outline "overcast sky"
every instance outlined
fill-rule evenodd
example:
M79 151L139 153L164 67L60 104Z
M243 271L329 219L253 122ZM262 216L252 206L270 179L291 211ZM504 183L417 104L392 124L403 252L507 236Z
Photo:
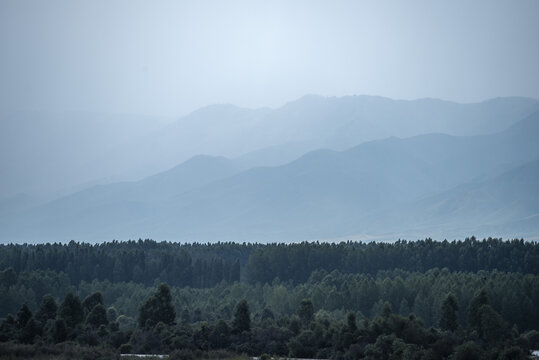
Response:
M468 0L448 1L179 1L78 1L0 0L0 111L84 111L179 116L205 105L216 103L230 103L246 107L277 106L306 94L337 96L356 94L380 95L400 99L431 97L463 102L473 102L499 96L526 96L539 98L539 1L472 1Z

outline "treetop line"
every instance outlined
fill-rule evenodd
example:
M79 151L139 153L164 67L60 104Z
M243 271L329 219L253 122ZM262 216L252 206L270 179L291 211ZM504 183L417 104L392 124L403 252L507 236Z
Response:
M377 358L378 353L404 358L410 353L437 359L460 353L477 358L490 352L523 355L526 349L539 342L539 286L539 244L518 239L507 241L491 238L479 240L472 237L461 241L398 241L394 243L366 243L358 242L324 243L316 242L259 244L245 243L184 244L146 240L92 244L72 242L66 244L0 245L0 317L4 317L0 330L0 344L62 344L75 342L81 346L105 345L110 350L177 354L181 358L200 357L198 352L218 349L255 355L267 353L283 356L333 358Z

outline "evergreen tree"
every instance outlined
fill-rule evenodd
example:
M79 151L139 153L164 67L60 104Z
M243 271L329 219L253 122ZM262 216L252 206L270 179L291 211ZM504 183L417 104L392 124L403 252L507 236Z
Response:
M17 325L19 329L23 329L27 323L32 317L32 313L29 308L26 302L21 307L17 314L16 321Z
M235 331L240 333L246 331L250 331L251 327L251 323L249 306L246 300L244 299L237 305L236 310L233 321L233 328Z
M5 342L9 340L14 336L16 325L16 321L14 317L10 314L1 322L0 327L0 342Z
M298 309L298 315L301 321L304 326L308 326L312 321L314 317L314 309L312 301L309 299L305 299L301 301L301 302Z
M293 315L291 319L289 325L290 332L291 331L296 335L298 335L300 333L301 329L301 322L300 318L296 315Z
M139 313L139 327L154 327L157 323L162 322L167 325L173 325L175 322L175 316L176 316L174 308L172 304L172 299L169 286L165 282L159 285L157 292L148 299L141 307Z
M490 343L495 344L502 342L503 338L505 338L507 334L507 326L501 317L490 305L487 304L482 306L479 310L481 323L479 332L484 340Z
M33 318L31 318L25 325L21 332L20 333L19 340L21 343L25 343L29 344L33 343L34 340L36 336L41 335L42 329L37 321Z
M211 344L213 348L221 349L226 348L229 344L230 328L224 320L219 320L219 321L211 332L209 338Z
M468 328L471 330L476 330L481 337L481 315L480 308L484 305L488 305L489 303L488 296L485 290L483 289L477 293L473 299L472 299L468 308Z
M102 304L98 304L91 310L86 319L86 324L87 324L95 328L97 328L101 325L107 325L108 323L107 315L105 306Z
M103 305L104 303L102 293L98 291L86 297L82 303L83 309L85 314L88 314L95 306L99 304Z
M67 327L72 328L83 321L83 310L82 305L78 296L76 296L70 291L65 297L59 308L59 317L64 320Z
M35 315L36 320L40 321L44 325L48 320L55 319L57 315L58 307L55 298L50 294L48 294L43 297L42 302L38 310Z
M353 333L357 330L356 317L354 312L349 312L347 316L347 324L348 330L352 333Z
M441 317L439 321L439 327L443 330L455 331L458 327L458 323L457 314L458 308L457 301L455 297L452 293L449 293L442 304L441 311L442 312Z

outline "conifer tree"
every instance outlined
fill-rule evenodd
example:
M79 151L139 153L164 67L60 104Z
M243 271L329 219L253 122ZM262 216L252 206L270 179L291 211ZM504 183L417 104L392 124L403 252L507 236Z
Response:
M48 294L43 297L42 302L38 310L35 315L36 320L40 321L43 324L45 324L47 320L55 319L57 315L58 307L54 298L51 294Z
M65 297L59 308L59 317L64 320L67 327L72 328L83 321L83 310L81 302L78 296L76 296L70 291Z
M468 328L471 330L476 330L481 337L481 313L480 308L484 305L488 305L489 303L488 296L485 290L483 289L478 293L477 293L473 299L472 299L468 308Z
M314 309L312 301L309 299L305 299L303 300L302 300L298 309L298 315L301 320L302 324L305 326L309 325L312 321L314 317Z
M32 317L32 313L29 308L26 302L21 307L17 314L17 315L16 319L17 325L20 329L23 329L27 323Z
M246 331L250 331L251 325L250 313L249 306L246 300L244 299L237 306L233 321L233 329L240 333Z
M458 308L457 301L455 297L451 292L446 297L443 303L441 308L442 314L439 323L440 328L444 330L455 331L458 327L458 323L457 314Z
M85 314L87 314L92 311L92 310L95 306L99 304L103 305L104 303L102 293L98 291L86 297L82 303L83 309Z
M107 325L108 323L107 315L106 313L106 309L103 304L97 304L90 312L87 317L86 321L86 325L87 324L95 328L99 327L101 325Z
M139 327L154 327L157 323L162 322L167 325L173 325L175 322L176 313L172 304L172 298L170 288L166 283L162 283L155 294L150 297L141 307L139 313Z

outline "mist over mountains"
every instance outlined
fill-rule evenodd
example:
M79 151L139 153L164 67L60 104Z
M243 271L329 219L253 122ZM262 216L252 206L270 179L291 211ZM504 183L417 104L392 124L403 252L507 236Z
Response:
M203 108L172 122L157 117L87 113L12 113L0 115L0 163L3 175L0 180L0 198L10 197L19 193L42 196L49 199L97 184L141 179L171 168L196 155L222 156L239 159L246 166L271 166L285 164L310 151L321 149L343 150L367 141L386 138L391 136L406 137L430 133L442 133L450 135L475 135L499 132L539 108L538 100L526 98L498 98L479 103L462 104L432 99L403 101L371 96L324 97L309 95L275 109L244 109L229 105L214 105Z
M525 98L499 98L475 104L461 104L431 99L399 101L379 97L359 96L328 98L309 95L277 109L247 110L228 105L216 105L201 109L172 123L160 125L142 118L135 127L113 120L96 125L90 120L86 121L88 139L60 122L48 129L46 141L40 137L32 121L39 122L39 116L22 122L13 121L4 133L2 165L9 176L3 177L2 192L7 194L39 186L40 181L47 183L49 192L78 187L83 189L39 203L27 195L11 196L0 202L0 237L1 241L64 241L72 239L90 242L144 237L185 241L290 241L353 238L395 239L399 237L428 237L454 238L473 234L535 238L539 235L539 141L539 101ZM25 165L12 164L20 153ZM92 181L103 184L92 186L80 185ZM68 168L77 176L64 176Z

